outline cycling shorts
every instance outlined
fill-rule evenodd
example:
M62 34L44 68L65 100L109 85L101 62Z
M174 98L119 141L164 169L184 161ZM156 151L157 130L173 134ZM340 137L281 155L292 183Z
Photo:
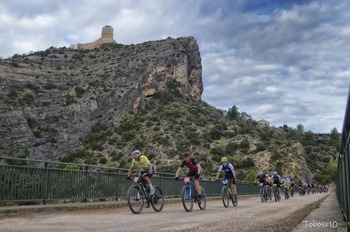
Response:
M195 177L197 175L197 171L195 172L187 172L189 173L185 176L191 177ZM198 180L199 180L199 176L198 178L194 178Z

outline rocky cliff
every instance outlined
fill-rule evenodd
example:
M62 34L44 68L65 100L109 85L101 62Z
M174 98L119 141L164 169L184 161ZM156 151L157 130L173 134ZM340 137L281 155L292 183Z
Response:
M145 103L158 90L175 89L184 95L200 101L203 90L201 59L198 45L193 37L175 39L171 38L158 41L152 41L134 45L107 44L93 50L77 50L65 48L50 48L46 50L23 56L15 55L10 59L0 60L0 154L17 153L23 150L28 157L42 159L56 159L68 151L77 149L82 146L82 141L93 126L100 122L108 126L117 126L123 116L132 111L137 111L143 108Z

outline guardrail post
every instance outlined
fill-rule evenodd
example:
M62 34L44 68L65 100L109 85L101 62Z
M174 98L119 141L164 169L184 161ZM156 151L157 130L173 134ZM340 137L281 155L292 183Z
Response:
M46 203L48 196L48 162L45 162L44 167L45 165L45 169L43 179L42 197L43 201L42 199L42 204L46 204Z
M84 168L84 179L85 177L84 184L84 197L82 201L85 202L87 202L88 196L88 183L89 185L88 176L88 166L85 165Z

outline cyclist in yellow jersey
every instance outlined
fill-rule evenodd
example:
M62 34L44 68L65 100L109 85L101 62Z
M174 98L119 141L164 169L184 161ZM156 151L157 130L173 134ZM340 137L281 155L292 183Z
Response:
M267 190L268 193L271 194L273 182L272 178L269 176L270 175L266 173L265 176L265 183ZM268 191L269 189L270 191L270 192ZM268 196L271 197L271 195Z
M140 174L142 175L150 189L150 193L151 195L154 194L154 190L155 191L150 179L153 175L154 171L154 167L145 155L141 155L141 151L137 150L132 151L132 155L133 159L129 170L128 173L127 179L131 179L131 177L130 177L135 167L136 168L140 170Z

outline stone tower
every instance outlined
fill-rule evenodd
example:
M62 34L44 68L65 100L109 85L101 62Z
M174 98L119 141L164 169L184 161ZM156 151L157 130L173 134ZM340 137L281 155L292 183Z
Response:
M100 47L102 44L109 43L116 43L116 42L113 38L113 29L111 26L107 25L102 28L101 38L100 38L94 42L86 43L78 43L77 46L78 49L92 49Z
M109 39L113 40L113 28L111 26L107 25L102 28L101 38Z

